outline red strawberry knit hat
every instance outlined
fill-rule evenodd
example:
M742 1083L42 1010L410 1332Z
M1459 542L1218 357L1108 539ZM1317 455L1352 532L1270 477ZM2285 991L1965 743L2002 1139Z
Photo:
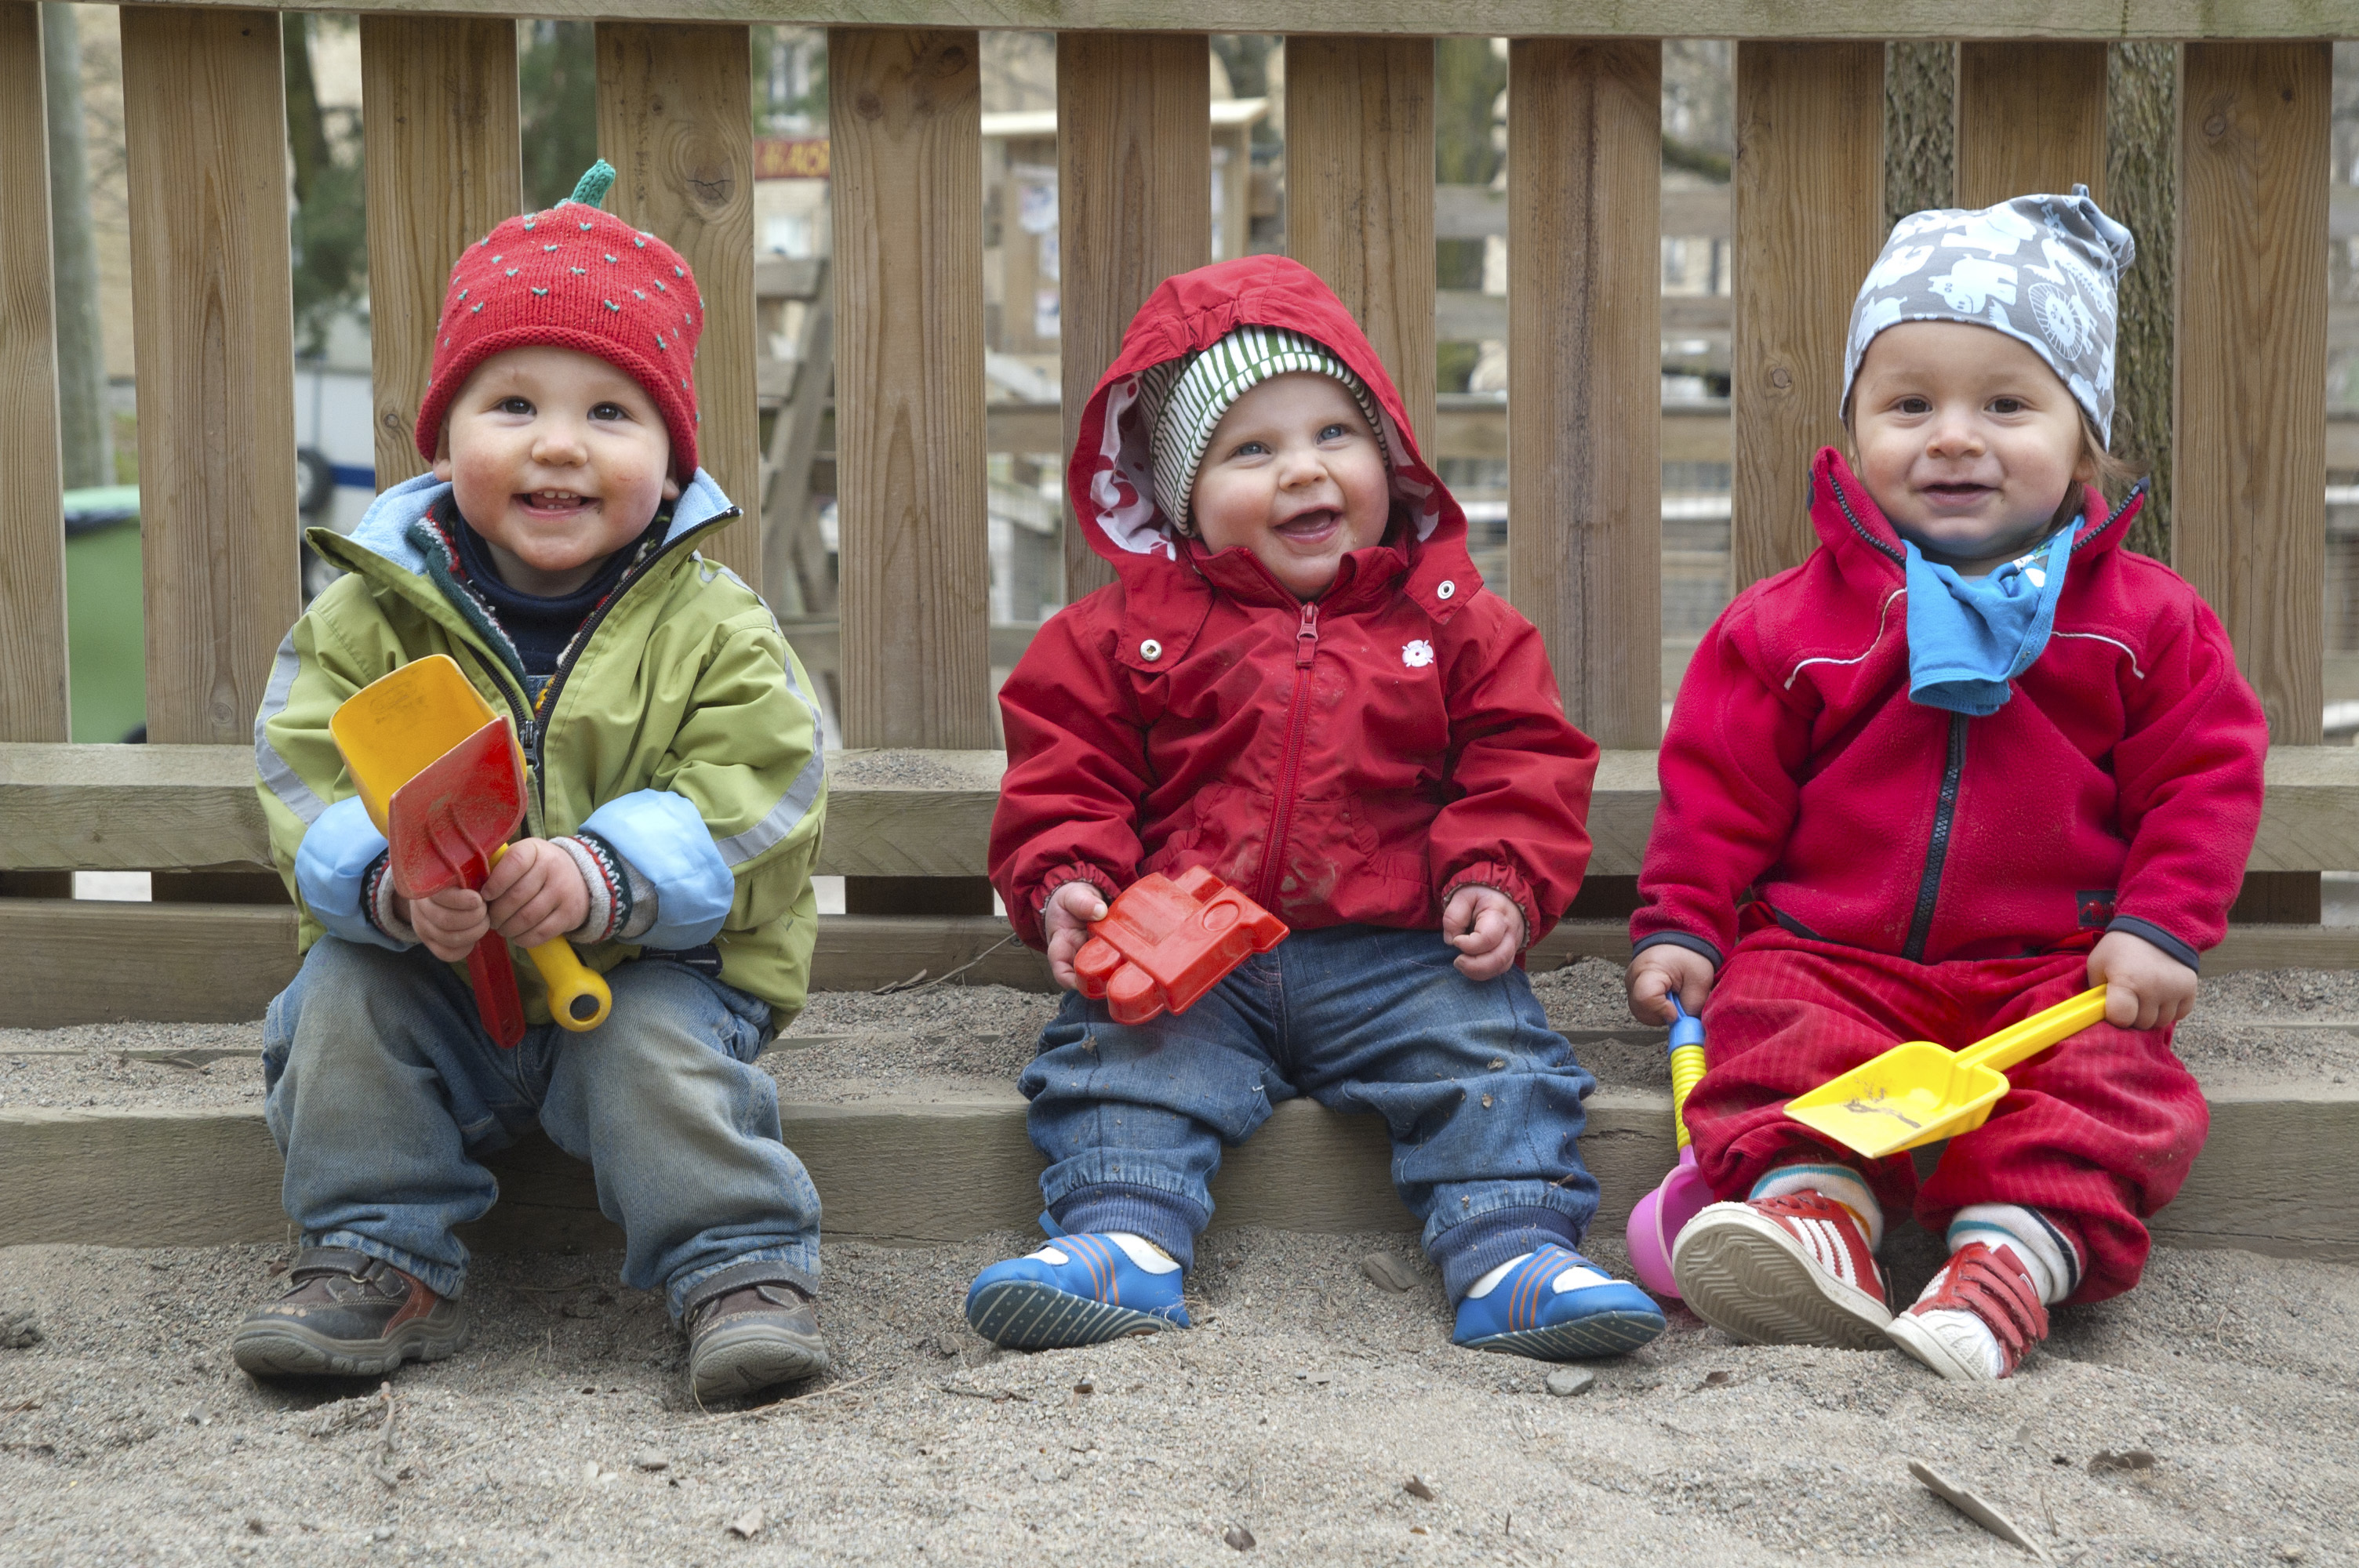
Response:
M616 171L602 158L583 176L571 197L552 209L507 220L463 253L452 267L438 329L429 378L414 429L418 449L429 463L435 461L448 405L484 360L513 347L550 344L599 357L630 375L655 403L668 427L673 476L685 484L697 470L697 408L692 369L705 309L694 278L681 257L664 242L599 209Z

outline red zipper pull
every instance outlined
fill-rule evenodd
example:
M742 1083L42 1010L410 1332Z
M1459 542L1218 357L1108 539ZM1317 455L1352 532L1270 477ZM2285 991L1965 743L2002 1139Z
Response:
M1313 663L1318 637L1317 623L1318 607L1316 601L1305 601L1302 606L1297 638L1296 664L1298 668L1307 668Z

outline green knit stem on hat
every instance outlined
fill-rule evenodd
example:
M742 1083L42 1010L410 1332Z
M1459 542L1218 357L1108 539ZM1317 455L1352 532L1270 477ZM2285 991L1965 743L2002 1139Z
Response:
M582 176L568 200L599 208L617 177L617 170L601 157Z

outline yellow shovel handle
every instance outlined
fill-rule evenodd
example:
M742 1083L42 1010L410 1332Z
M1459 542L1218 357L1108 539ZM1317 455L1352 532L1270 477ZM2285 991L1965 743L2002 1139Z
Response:
M2106 987L2092 989L1992 1035L1956 1054L1958 1065L1977 1065L2002 1072L2104 1019Z
M527 949L547 989L552 1018L562 1027L576 1033L593 1030L604 1022L612 1008L611 990L604 979L583 965L569 941L560 936ZM495 865L508 848L504 844L495 850L491 862Z
M1669 1059L1677 1148L1685 1149L1689 1145L1690 1136L1684 1119L1684 1108L1690 1093L1706 1070L1705 1051L1701 1045L1686 1045L1671 1052Z
M570 942L561 936L527 950L547 988L552 1017L561 1026L574 1033L592 1031L604 1022L612 1008L611 989L603 977L583 965Z

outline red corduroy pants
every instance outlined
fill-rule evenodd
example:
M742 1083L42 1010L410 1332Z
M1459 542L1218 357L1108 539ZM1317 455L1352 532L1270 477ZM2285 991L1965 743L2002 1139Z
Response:
M2142 1222L2173 1199L2207 1137L2209 1109L2194 1077L2171 1052L2169 1026L2139 1033L2101 1023L2007 1072L2010 1088L1983 1127L1952 1139L1921 1188L1909 1153L1873 1162L1829 1144L1783 1114L1785 1102L1903 1041L1928 1040L1960 1048L2086 989L2086 951L1932 964L1799 937L1774 925L1747 935L1723 966L1705 1011L1707 1069L1684 1112L1700 1166L1719 1198L1740 1199L1774 1166L1832 1160L1858 1168L1889 1216L1910 1212L1938 1234L1962 1206L2003 1202L2038 1209L2082 1245L2083 1275L2073 1303L2102 1301L2136 1284L2152 1244Z

